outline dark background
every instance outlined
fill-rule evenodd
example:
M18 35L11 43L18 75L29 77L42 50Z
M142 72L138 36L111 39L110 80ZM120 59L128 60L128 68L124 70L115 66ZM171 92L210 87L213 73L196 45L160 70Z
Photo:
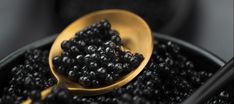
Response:
M0 59L4 58L7 55L25 45L48 36L52 34L58 33L62 30L64 26L61 26L59 21L57 17L57 10L55 10L57 1L53 0L0 0ZM183 25L174 33L167 34L184 40L201 47L212 52L223 59L227 60L233 57L233 0L186 0L191 2L188 9L188 15L184 20Z

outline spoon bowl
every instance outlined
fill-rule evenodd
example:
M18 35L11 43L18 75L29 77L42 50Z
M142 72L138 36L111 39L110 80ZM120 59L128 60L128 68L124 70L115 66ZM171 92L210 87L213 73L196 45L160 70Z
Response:
M138 75L145 66L150 58L153 48L153 44L151 32L150 28L148 26L145 21L138 16L130 12L122 10L101 10L103 11L99 11L91 13L82 17L74 22L63 31L57 38L51 48L49 56L49 63L51 71L57 80L58 80L58 84L62 84L64 85L72 92L79 94L89 95L106 93L107 92L114 90L112 89L118 88L124 85L130 81ZM106 19L110 21L112 27L118 31L123 42L123 46L132 52L136 53L142 53L145 58L138 68L129 73L119 80L112 84L107 86L96 88L88 88L80 86L79 84L71 81L64 76L58 73L54 67L52 61L53 57L60 55L61 55L62 50L60 46L61 42L65 40L68 40L73 37L75 33L90 25L99 21L103 19Z
M149 27L145 21L137 15L133 13L123 10L112 9L110 10L102 10L91 13L82 17L75 21L66 28L65 28L63 32L61 32L54 42L51 48L49 55L49 63L50 69L52 73L57 80L57 86L63 85L64 86L72 93L85 96L96 95L106 93L123 86L135 78L144 68L148 62L152 54L153 48L153 39L150 28ZM57 72L52 62L53 57L58 56L60 56L62 52L60 45L64 40L68 40L75 36L75 33L94 23L98 22L103 19L107 19L110 23L112 26L112 28L118 31L120 36L123 43L123 47L134 53L139 53L143 55L144 59L138 67L118 80L116 81L112 84L106 86L102 86L97 88L90 88L84 87L75 82L72 81ZM51 91L52 87L42 91L42 99L46 97L50 91Z

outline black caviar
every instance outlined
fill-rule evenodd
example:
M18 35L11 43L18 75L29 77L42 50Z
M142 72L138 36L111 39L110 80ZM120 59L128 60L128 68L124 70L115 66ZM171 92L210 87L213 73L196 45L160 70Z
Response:
M32 100L32 104L75 104L75 101L74 103L73 98L71 94L69 94L68 90L64 89L66 88L62 86L58 87L53 88L49 95L42 101L41 98L40 91L36 90L34 90L30 92L30 96L29 96Z
M21 101L26 99L30 94L31 91L33 90L37 90L39 91L49 87L55 84L55 80L50 73L49 67L48 64L48 52L47 50L43 51L35 49L36 50L31 50L26 52L24 58L25 58L23 64L15 66L15 67L11 69L11 74L12 78L9 81L9 82L8 86L2 89L3 91L0 98L0 104L20 104Z
M27 98L22 96L28 96L34 99L34 104L63 104L62 102L66 101L66 104L179 104L184 100L210 77L212 76L213 72L206 71L200 69L209 69L209 67L203 67L204 63L201 65L195 61L182 51L179 46L169 41L169 42L162 41L155 43L153 55L142 73L138 76L132 81L128 84L124 86L109 93L101 95L88 97L72 95L63 88L56 88L46 100L42 101L37 99L41 97L34 92L40 91L44 88L46 88L47 84L43 82L40 86L33 88L37 91L31 90L27 92L29 93L23 94L23 90L28 90L29 85L23 85L19 87L15 87L13 93L9 93L7 89L11 86L15 86L16 83L9 83L9 85L5 87L0 99L0 104L19 104L19 102ZM233 98L227 90L223 90L218 94L210 99L206 104L232 104L233 102L229 101ZM49 71L49 69L47 61L35 61L31 58L26 57L24 63L20 66L25 66L21 68L17 66L17 70L28 71L25 67L29 61L31 65L42 67L42 65L45 72ZM40 58L47 59L48 55L46 51L40 50L35 49L35 50L27 52L26 56L30 54L32 56L39 56ZM31 70L37 73L42 76L44 72L41 70ZM26 79L27 73L22 73L24 76L20 79ZM52 78L54 80L51 75L47 75L47 80ZM18 95L15 91L19 91ZM13 76L12 79L13 79L17 76ZM36 53L42 53L37 55ZM14 72L11 73L14 75Z
M133 54L129 51L122 51L121 40L117 31L111 29L111 25L108 20L104 19L97 23L91 25L80 31L76 33L75 37L71 38L70 40L66 40L61 43L61 47L63 51L61 56L57 56L53 58L53 63L57 71L62 74L66 76L70 79L86 87L97 87L110 84L117 80L139 66L141 62L144 58L142 54L136 53Z

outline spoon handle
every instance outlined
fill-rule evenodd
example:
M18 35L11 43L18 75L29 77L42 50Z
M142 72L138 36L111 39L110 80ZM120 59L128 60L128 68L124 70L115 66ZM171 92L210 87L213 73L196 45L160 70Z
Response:
M204 102L217 92L223 87L232 81L234 77L234 58L231 59L231 60L222 67L220 68L218 72L211 77L206 83L195 92L187 99L181 104L204 104Z
M45 97L47 97L54 87L58 86L56 85L53 86L48 88L47 88L41 92L41 93L42 98L40 99L45 99ZM27 100L23 101L23 103L21 104L31 104L32 102L32 101L29 97Z

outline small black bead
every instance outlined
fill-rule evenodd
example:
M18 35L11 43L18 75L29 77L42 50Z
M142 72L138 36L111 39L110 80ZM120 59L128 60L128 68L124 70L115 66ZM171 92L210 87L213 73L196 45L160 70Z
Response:
M89 78L90 77L82 76L79 78L79 83L83 85L84 86L90 86L91 83L89 82L91 82Z
M72 70L71 69L68 73L68 78L72 79L73 80L74 80L76 76L75 77L76 73Z
M17 67L15 67L11 69L12 74L13 73L16 73L17 71Z
M31 99L37 101L35 100L40 100L41 96L41 95L40 91L36 90L34 90L30 92L30 97Z
M106 75L106 69L102 67L101 67L97 69L97 75L102 78L104 78Z
M100 30L97 30L99 29L95 27L93 30L94 34L100 35Z
M115 64L111 62L107 64L107 67L111 69L114 69L115 68Z
M91 55L90 54L86 54L84 57L84 63L86 64L90 63L91 60L92 62Z
M94 71L90 71L89 74L89 75L92 79L96 78L96 73Z
M97 51L101 53L103 50L104 52L104 47L100 46L99 46L97 50Z
M131 61L129 60L134 56L129 52L127 51L124 55L123 60L127 62Z
M68 51L70 49L71 45L70 41L66 40L64 40L61 44L61 49L62 47L63 51Z
M97 69L98 66L96 62L90 62L89 67L91 70Z
M114 79L113 78L110 74L107 74L106 79L105 77L105 82L106 80L107 84L112 83Z
M113 55L114 54L114 50L112 48L108 47L106 48L105 49L105 53L109 55Z
M114 68L117 73L121 73L123 71L123 67L121 63L116 63L114 67Z
M82 40L78 40L80 41L77 41L77 46L81 48L85 47L86 43Z
M111 35L111 39L114 43L115 41L115 44L120 45L121 43L121 38L117 35L113 35L112 37Z
M89 46L85 49L86 54L87 53L94 53L97 49L97 47L93 45L91 45Z
M109 30L111 28L111 24L107 21L109 20L103 19L105 20L101 20L101 22L100 22L102 26L103 29Z
M92 30L88 30L86 33L88 34L86 35L93 36L95 34Z
M65 51L63 52L62 53L61 57L69 57L70 55L70 53Z
M95 53L93 53L92 55L91 53L91 58L94 60L98 60L100 58L99 54Z
M77 54L75 53L80 53L80 50L75 46L71 46L70 50L72 52L70 53Z
M85 60L84 59L83 55L77 55L76 58L77 63L81 63Z
M64 99L63 100L69 99L68 98L68 93L66 91L62 90L61 91L57 93L57 98L60 100Z
M55 56L54 58L53 56L53 64L57 66L58 65L60 65L61 59L59 56Z
M72 63L70 62L72 62L70 58L66 56L62 57L62 62L64 65L68 65Z
M124 72L128 72L132 70L132 68L131 70L129 66L131 66L127 63L124 63L123 66L123 70Z
M102 54L100 57L100 61L105 63L109 61L106 55Z
M114 48L116 48L116 44L115 43L111 41L108 41L104 43L104 45L113 49Z

